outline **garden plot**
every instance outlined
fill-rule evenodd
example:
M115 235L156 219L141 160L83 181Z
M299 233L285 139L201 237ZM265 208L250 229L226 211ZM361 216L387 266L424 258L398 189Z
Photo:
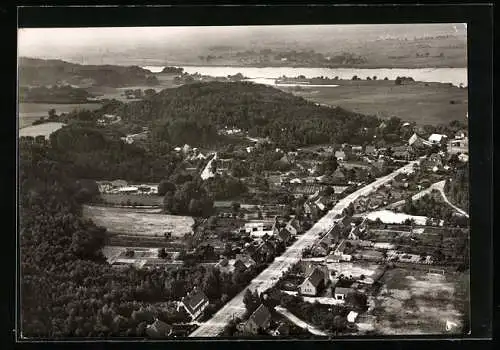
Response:
M397 268L386 271L382 278L383 286L378 295L373 298L374 308L369 312L376 317L375 332L379 334L390 335L419 334L463 334L464 316L468 307L469 299L469 279L468 274L452 272L443 274L430 273L426 270L414 270Z
M83 210L84 216L93 220L97 225L106 227L111 233L152 238L153 237L162 237L169 232L172 238L180 238L192 232L192 228L194 221L192 217L143 212L139 212L132 209L90 206L85 206Z

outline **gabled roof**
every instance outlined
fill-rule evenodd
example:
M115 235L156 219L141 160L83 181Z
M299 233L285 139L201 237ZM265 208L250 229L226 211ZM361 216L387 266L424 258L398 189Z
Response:
M303 282L308 281L315 287L319 287L317 286L322 282L324 278L324 274L323 273L320 269L317 268L316 267L306 279L306 280Z
M278 234L278 235L282 240L286 240L290 238L291 234L287 229L282 229Z
M287 223L287 225L290 225L294 227L295 229L300 230L301 228L300 222L297 219L294 218L290 219Z
M204 293L200 290L194 290L189 294L183 298L182 302L191 314L193 314L197 312L208 299Z
M158 319L156 319L153 324L149 325L146 330L146 333L151 337L160 337L169 335L172 330L172 327L168 324Z
M267 307L262 304L252 313L253 314L249 317L248 321L252 320L257 326L258 327L264 327L265 323L271 318L271 315Z
M236 262L239 261L244 264L246 268L248 268L256 264L256 262L249 256L245 254L238 254L236 257Z

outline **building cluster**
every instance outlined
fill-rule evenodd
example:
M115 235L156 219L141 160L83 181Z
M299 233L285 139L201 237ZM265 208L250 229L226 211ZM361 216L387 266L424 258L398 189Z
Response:
M115 180L113 181L99 181L97 182L100 193L111 194L125 194L148 195L157 195L158 191L158 184L140 184L136 185L134 184L130 184L124 180Z

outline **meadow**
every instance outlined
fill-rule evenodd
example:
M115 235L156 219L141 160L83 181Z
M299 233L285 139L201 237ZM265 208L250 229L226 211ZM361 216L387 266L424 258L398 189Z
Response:
M71 104L59 104L37 103L19 103L18 118L19 124L19 128L23 128L28 126L41 117L48 117L48 111L55 108L56 114L67 113L71 112L75 109L79 110L84 109L94 110L101 107L101 103L93 103Z
M469 303L469 272L461 272L447 271L443 274L435 273L428 273L427 269L414 270L409 268L396 268L387 270L381 279L383 285L378 295L373 298L372 302L373 308L368 312L376 317L375 333L383 335L418 334L462 334L467 331L464 330L466 313ZM451 329L446 331L447 321L456 325Z
M352 81L340 80L334 83L340 86L333 88L305 88L301 89L289 88L280 88L283 90L317 103L333 106L337 106L360 113L377 116L381 118L389 118L395 115L405 121L416 122L421 125L426 124L434 125L455 120L465 121L468 108L468 100L467 89L440 83L426 83L420 82L401 85L396 85L394 81L372 80Z
M146 238L164 237L165 233L170 232L173 238L181 238L185 235L191 233L194 220L192 217L171 215L141 211L137 211L134 209L92 206L86 205L83 209L84 216L93 220L96 224L107 228L110 233L119 235L122 234L129 237Z
M46 123L37 125L33 125L23 128L19 130L19 137L27 137L29 136L34 137L42 135L48 138L52 133L61 128L66 124L58 122L50 122Z

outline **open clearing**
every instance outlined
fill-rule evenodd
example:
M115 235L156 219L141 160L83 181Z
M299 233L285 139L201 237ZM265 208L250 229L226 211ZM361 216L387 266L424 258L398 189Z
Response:
M468 104L467 89L461 89L457 87L439 83L414 83L406 85L395 85L394 81L346 81L340 80L337 88L305 88L300 91L290 88L281 88L283 90L317 103L340 107L360 113L386 118L396 116L406 121L413 121L419 124L433 124L448 123L454 120L465 121Z
M122 234L130 236L155 237L163 237L165 233L170 232L173 237L182 237L186 234L191 233L194 222L193 217L151 213L141 211L139 212L133 209L117 208L90 206L84 206L83 212L85 217L92 219L98 225L106 227L110 233Z
M103 106L99 103L91 103L69 104L60 104L38 103L19 103L19 112L18 110L19 118L19 128L23 128L30 125L41 117L48 117L48 111L51 109L55 109L57 114L68 113L74 110L74 109L79 110L86 109L91 110L95 110Z
M377 320L374 325L376 333L386 335L409 334L462 334L464 325L464 314L469 302L469 273L447 272L443 275L430 273L426 270L415 270L399 268L387 270L382 278L383 286L377 296L372 300L374 307L369 313L375 315ZM455 325L450 330L446 329L447 321Z
M54 132L61 128L65 125L64 123L54 122L46 123L37 125L33 125L23 128L19 130L19 137L35 137L43 135L46 139Z

